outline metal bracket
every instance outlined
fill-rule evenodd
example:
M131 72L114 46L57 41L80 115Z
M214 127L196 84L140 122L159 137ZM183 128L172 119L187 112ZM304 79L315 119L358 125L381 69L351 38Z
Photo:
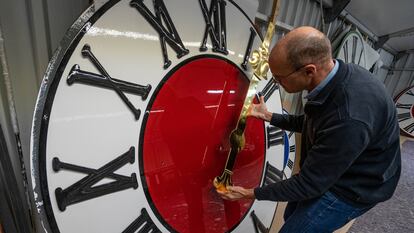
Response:
M340 14L350 2L352 0L334 0L333 2L333 6L330 8L324 8L324 22L327 23L333 22Z
M409 36L413 35L414 31L414 27L413 27L406 29L402 30L392 33L385 35L379 37L377 42L374 45L374 49L378 49L383 47L386 42L390 39L396 37L402 37Z

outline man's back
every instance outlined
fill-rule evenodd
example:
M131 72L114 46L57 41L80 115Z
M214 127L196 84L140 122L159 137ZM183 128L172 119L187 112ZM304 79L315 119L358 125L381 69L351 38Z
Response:
M327 129L332 128L332 126L346 124L347 131L352 131L344 137L340 134L334 134L336 138L330 140L342 145L342 147L360 147L354 149L360 152L359 156L338 152L336 156L348 158L332 158L339 161L351 159L349 166L330 190L339 196L356 204L374 204L388 199L392 196L398 181L401 168L399 142L399 130L395 107L394 103L382 84L367 71L356 65L340 63L340 68L337 75L327 89L313 100L317 102L322 99L323 105L312 105L312 100L305 110L309 116L310 126L307 133L308 137L308 150L318 143L324 140L319 140ZM364 130L366 137L359 132ZM351 132L355 130L355 135Z

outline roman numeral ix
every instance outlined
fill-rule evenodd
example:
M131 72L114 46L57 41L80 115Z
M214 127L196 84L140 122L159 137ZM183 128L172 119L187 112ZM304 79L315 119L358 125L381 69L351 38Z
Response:
M189 53L189 50L185 48L185 47L175 27L163 1L164 0L153 0L153 3L155 15L147 8L142 0L132 0L130 3L131 6L136 8L139 12L154 29L158 32L160 40L164 62L164 69L166 69L171 65L171 61L169 60L166 45L167 42L171 48L176 52L178 58L182 57ZM163 24L164 21L165 27Z
M111 77L104 68L92 52L89 45L85 44L82 50L82 55L90 60L95 67L96 67L101 74L98 74L82 70L80 68L78 64L75 64L72 68L67 79L68 86L76 82L85 84L89 84L95 86L113 89L119 96L132 112L136 120L138 120L140 116L141 111L138 109L136 109L123 92L141 96L142 100L146 99L151 89L151 85L144 86L133 83L120 80Z
M83 173L88 175L65 189L58 187L55 191L56 199L58 206L61 211L65 211L67 206L101 196L127 189L132 188L136 189L138 186L136 174L132 173L130 177L117 174L114 172L128 163L133 164L135 160L135 148L131 147L128 151L98 169L89 168L67 163L60 161L57 157L53 158L52 163L53 170L56 172L63 170L73 171ZM104 178L108 178L116 181L105 184L95 185Z

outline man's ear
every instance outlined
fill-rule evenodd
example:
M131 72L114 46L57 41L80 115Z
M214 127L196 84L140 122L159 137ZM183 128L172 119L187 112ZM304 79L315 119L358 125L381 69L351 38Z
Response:
M317 69L317 67L313 64L308 64L310 65L306 65L304 68L306 75L311 76L315 76Z

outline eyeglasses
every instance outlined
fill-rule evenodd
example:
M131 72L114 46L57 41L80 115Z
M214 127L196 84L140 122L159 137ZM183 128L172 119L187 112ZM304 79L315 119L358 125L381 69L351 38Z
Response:
M272 77L273 81L279 83L280 81L280 80L288 78L288 77L297 72L306 66L310 64L306 64L296 69L290 73L286 75L282 76L283 75L273 75Z

